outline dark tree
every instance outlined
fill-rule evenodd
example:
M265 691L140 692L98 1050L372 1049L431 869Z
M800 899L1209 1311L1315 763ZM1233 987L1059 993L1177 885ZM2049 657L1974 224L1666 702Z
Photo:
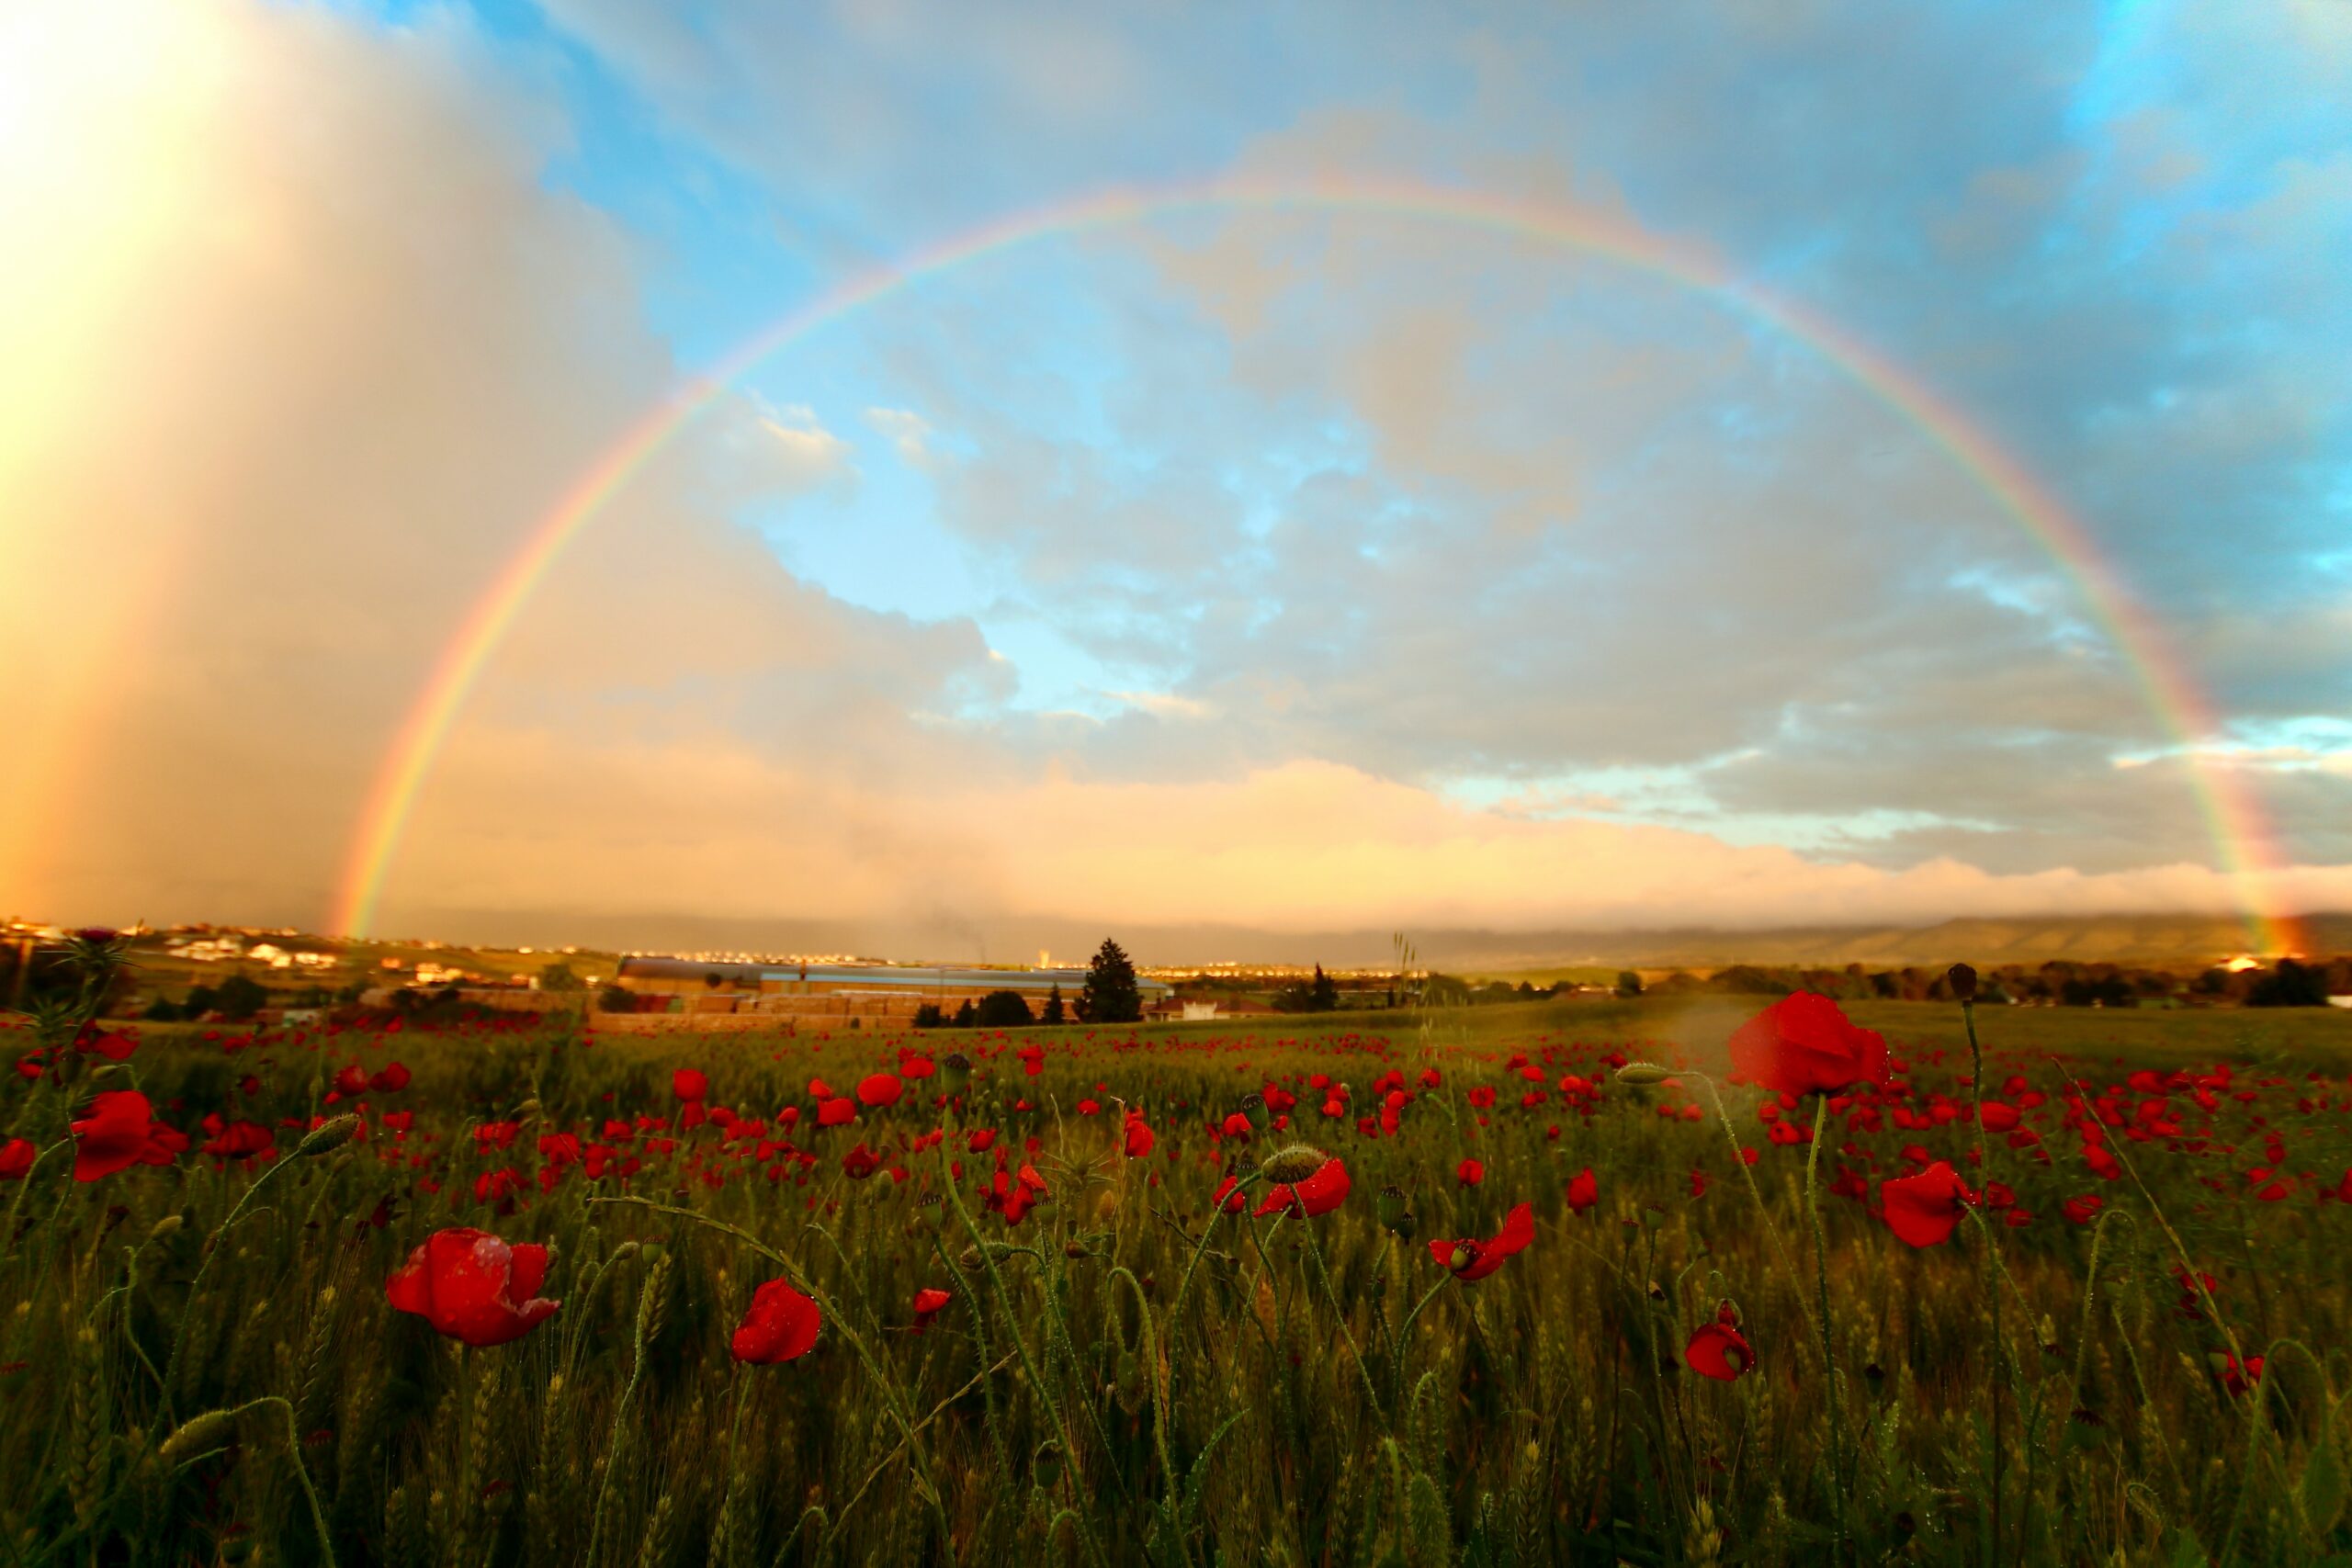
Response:
M936 1029L944 1026L945 1020L941 1009L936 1003L925 1002L919 1006L914 1015L913 1027L920 1030Z
M1638 973L1629 970L1621 972L1617 977L1615 988L1617 996L1628 998L1640 996L1644 988L1643 982Z
M608 1013L624 1013L636 1011L636 996L632 992L616 984L606 986L600 994L598 1003L600 1010Z
M218 988L215 1005L228 1021L243 1021L251 1019L268 1002L268 992L262 985L240 972L224 979Z
M1138 1021L1142 1014L1141 996L1131 961L1115 941L1107 937L1091 962L1076 1007L1080 1021L1091 1023L1123 1023Z
M989 992L978 1003L973 1019L977 1026L984 1028L1004 1028L1026 1026L1035 1021L1026 1001L1017 993L1007 988Z
M1335 1011L1339 1005L1339 994L1337 985L1322 969L1319 963L1316 965L1314 979L1310 987L1310 1011Z
M2318 1007L2327 1005L2324 970L2310 968L2290 958L2281 958L2273 973L2257 980L2246 998L2246 1005L2254 1007Z
M1058 984L1055 983L1051 987L1040 1021L1046 1025L1060 1025L1068 1021L1064 1001Z
M976 1025L976 1010L971 1000L967 998L959 1006L953 1017L952 1026L958 1028L970 1028Z
M584 988L583 983L569 964L559 961L544 965L538 973L539 987L542 991L556 992L576 992Z

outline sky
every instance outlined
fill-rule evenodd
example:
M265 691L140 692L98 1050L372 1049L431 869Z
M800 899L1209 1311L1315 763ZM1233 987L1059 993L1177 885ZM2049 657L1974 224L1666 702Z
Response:
M32 0L0 17L0 910L67 920L220 920L559 940L568 923L663 936L715 922L874 951L1007 952L1092 925L1156 934L1165 952L1263 933L1923 922L1957 915L2352 908L2352 5L1717 2L1711 5L931 5L910 0L504 0L484 5ZM402 751L452 649L529 544L624 442L721 366L733 371L580 519L459 692L440 745ZM1972 463L1854 366L1885 365L2044 491L2080 548L2055 552ZM741 346L861 283L888 285L758 356ZM404 759L397 830L368 837Z

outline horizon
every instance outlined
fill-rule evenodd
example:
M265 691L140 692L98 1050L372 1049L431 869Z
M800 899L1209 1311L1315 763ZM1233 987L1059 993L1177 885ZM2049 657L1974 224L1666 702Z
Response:
M2318 953L2352 904L2352 428L2340 373L2352 350L2352 11L1930 6L1898 21L1846 0L1795 15L1319 8L1202 20L1070 6L769 7L633 0L89 0L0 18L0 233L19 265L0 336L0 666L12 671L12 758L0 775L0 903L74 924L207 922L330 932L776 932L821 951L1077 951L1079 931L1137 931L1175 950L1361 953L1398 929L1498 953L1574 939L1928 930L1945 921L2233 921L2238 953Z

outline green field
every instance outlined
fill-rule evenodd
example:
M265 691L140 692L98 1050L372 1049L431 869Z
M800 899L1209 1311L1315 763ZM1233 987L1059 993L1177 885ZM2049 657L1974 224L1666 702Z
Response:
M1959 1010L1888 1002L1850 1007L1901 1064L1885 1090L1799 1101L1768 1122L1760 1089L1682 1080L1620 1084L1610 1056L1715 1066L1745 999L1710 997L1008 1034L582 1037L579 1022L268 1033L150 1027L125 1061L68 1050L38 1079L11 1074L1 1123L33 1168L0 1184L0 1529L14 1562L444 1563L2266 1562L2346 1559L2352 1321L2352 1013L1982 1009L1986 1094L2018 1113L1979 1168ZM391 1303L386 1283L432 1233L458 1225L552 1248L542 1290L560 1309L507 1343L470 1347ZM1958 1165L1988 1200L1939 1246L1909 1247L1872 1213L1909 1150ZM807 1354L763 1365L729 1354L758 1286L785 1280L822 1316ZM165 1126L125 1168L77 1181L95 1094L138 1089ZM1271 1176L1344 1166L1346 1199L1311 1217L1269 1205ZM1246 1094L1296 1095L1286 1129L1226 1132ZM1746 1342L1744 1376L1700 1375L1713 1324ZM1506 1258L1429 1242L1498 1237L1525 1201L1532 1240ZM338 1096L335 1075L399 1062L412 1081ZM2096 1122L2122 1170L2094 1172L2075 1120ZM960 1095L933 1067L960 1048L974 1066ZM888 1072L896 1103L859 1104L861 1080ZM1570 1182L1589 1168L1597 1201L1577 1213ZM677 1068L707 1076L703 1099L680 1099ZM1819 1144L1774 1140L1820 1114ZM1211 1201L1228 1178L1246 1197L1238 1214ZM1813 1147L1822 1254L1805 1199ZM917 1292L945 1292L918 1333Z

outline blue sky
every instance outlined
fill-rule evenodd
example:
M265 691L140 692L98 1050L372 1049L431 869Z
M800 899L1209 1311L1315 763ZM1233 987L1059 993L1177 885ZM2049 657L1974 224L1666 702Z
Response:
M188 318L259 346L232 372L256 409L345 405L307 461L257 444L211 526L224 542L277 513L319 572L399 575L406 621L366 604L274 636L274 655L312 653L349 725L317 740L315 831L267 874L175 872L153 897L300 906L329 882L352 800L442 637L551 495L670 386L832 285L992 221L1108 186L1238 175L1413 180L1614 214L1826 315L1933 385L2043 478L2082 520L2223 717L2183 754L2073 582L1941 453L1809 346L1624 265L1403 217L1235 211L1046 237L926 277L763 361L582 538L494 663L417 819L412 908L605 907L632 895L547 871L648 797L578 798L534 865L500 840L529 756L572 777L667 765L743 782L729 820L788 822L745 852L790 859L847 780L888 799L857 830L896 871L860 895L866 919L912 918L905 856L986 868L988 910L1046 899L1002 880L1031 840L990 832L1065 785L1185 814L1240 780L1340 779L1339 817L1397 789L1429 811L1426 901L1374 877L1373 923L1498 897L1509 921L1704 918L1712 874L1663 883L1638 908L1504 887L1432 846L1508 833L1567 843L1788 852L1792 891L1725 919L1804 915L1816 872L1899 911L2213 898L2191 764L2262 800L2307 903L2352 859L2352 14L2337 4L1263 7L546 0L471 6L202 1L174 17L250 97L295 107L319 132L306 150L267 148L232 93L177 83L184 136L217 141L215 207L268 206L317 257L318 312L423 366L415 384L281 370L300 339L235 254L181 277ZM418 443L402 480L350 505L318 477L360 426ZM129 851L21 871L35 888L136 889ZM153 634L190 668L230 669L254 650L181 622ZM1236 918L1323 919L1274 895L1274 848ZM90 150L89 187L140 179L139 150ZM171 251L108 233L127 289ZM126 39L167 30L142 0L105 0ZM96 378L130 369L96 326L76 355ZM714 901L705 871L653 896L686 908Z

